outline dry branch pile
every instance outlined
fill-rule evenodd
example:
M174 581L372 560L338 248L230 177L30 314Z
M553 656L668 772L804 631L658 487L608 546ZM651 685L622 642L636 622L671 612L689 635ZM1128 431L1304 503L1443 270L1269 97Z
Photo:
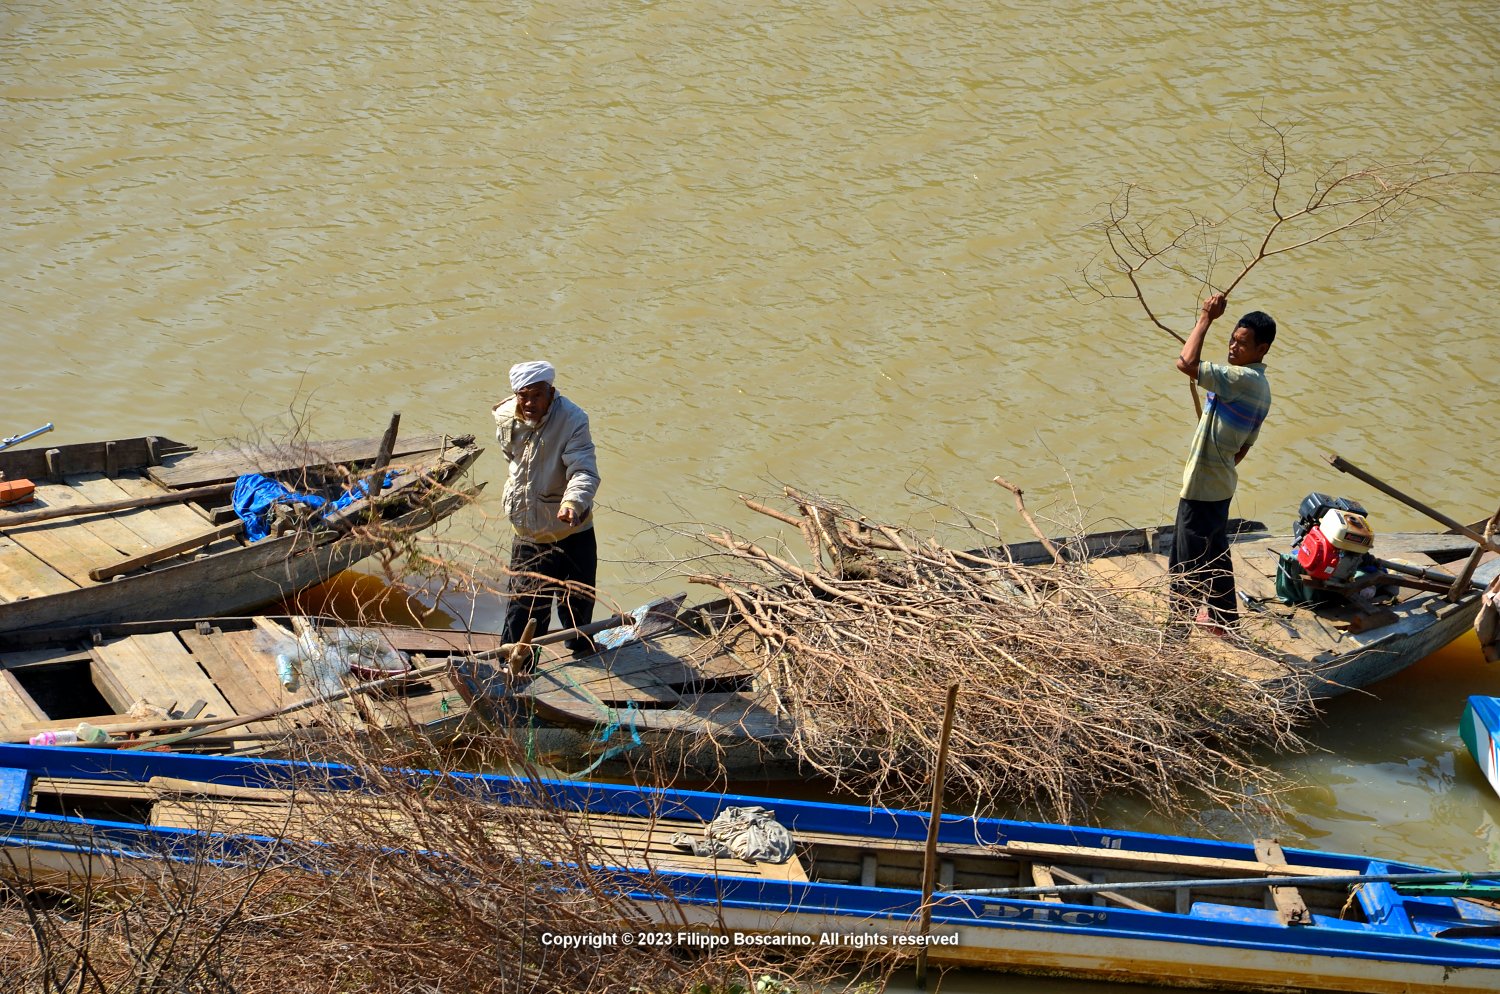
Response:
M964 552L868 519L834 502L786 490L800 514L784 514L747 499L749 506L798 527L816 559L811 567L726 533L705 536L717 551L689 580L720 589L758 641L770 681L795 725L794 750L804 763L842 786L883 803L920 804L928 793L947 686L961 686L948 764L948 787L986 809L998 802L1026 804L1063 820L1104 792L1136 791L1161 811L1181 811L1198 793L1226 806L1244 804L1247 787L1263 798L1277 787L1273 775L1253 762L1250 749L1263 743L1287 750L1301 744L1292 729L1306 703L1291 686L1273 689L1239 672L1235 658L1251 654L1199 637L1176 639L1146 598L1106 586L1078 562L1018 565L1003 550ZM995 542L976 529L980 549ZM744 637L738 624L719 637Z

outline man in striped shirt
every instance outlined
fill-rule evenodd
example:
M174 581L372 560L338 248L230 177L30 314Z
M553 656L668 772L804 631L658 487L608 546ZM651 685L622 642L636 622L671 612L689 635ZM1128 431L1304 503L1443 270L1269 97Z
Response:
M1252 311L1239 320L1229 340L1228 364L1201 361L1200 357L1209 326L1226 311L1225 294L1213 294L1202 304L1198 321L1181 350L1175 366L1208 392L1184 471L1170 563L1173 615L1181 619L1201 605L1196 620L1211 633L1224 636L1237 617L1234 580L1227 533L1229 507L1237 486L1237 467L1254 443L1271 405L1271 392L1263 360L1275 337L1276 322L1262 311Z

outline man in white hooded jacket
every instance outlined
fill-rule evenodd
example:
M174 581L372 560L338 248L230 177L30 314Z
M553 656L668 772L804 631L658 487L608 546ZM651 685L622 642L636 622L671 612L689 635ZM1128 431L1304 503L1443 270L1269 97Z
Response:
M497 438L510 466L502 503L514 531L510 563L511 579L503 634L507 642L518 642L529 619L536 618L535 637L548 632L554 596L563 628L586 626L592 619L597 568L597 547L592 515L599 478L587 414L554 388L555 370L550 363L535 361L515 364L508 373L513 396L493 406ZM569 640L567 646L577 654L592 650L591 639L580 637Z

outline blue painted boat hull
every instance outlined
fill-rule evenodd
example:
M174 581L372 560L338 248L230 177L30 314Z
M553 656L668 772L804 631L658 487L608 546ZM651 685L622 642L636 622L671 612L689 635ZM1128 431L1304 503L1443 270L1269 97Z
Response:
M1460 728L1461 736L1469 752L1481 769L1493 789L1500 794L1500 698L1475 695L1468 698L1461 720Z
M1356 892L1352 918L1314 913L1310 924L1290 926L1272 909L1221 903L1210 886L1199 889L1182 913L1004 895L940 893L933 911L929 959L939 964L1195 986L1395 992L1436 990L1474 992L1500 990L1500 911L1461 897L1406 897L1388 883L1368 883ZM661 924L654 934L687 945L689 936L727 935L737 942L795 949L835 945L913 952L921 894L912 886L867 886L824 878L814 854L812 875L787 872L775 877L767 869L721 858L713 872L648 871L639 865L615 864L623 890L668 921L664 893L671 892L672 925ZM358 772L337 766L248 759L0 745L0 846L37 858L105 853L128 858L191 858L203 835L192 830L41 814L28 809L29 784L38 776L143 783L155 776L230 787L271 787L297 781L337 790L362 790ZM728 806L764 806L805 845L901 852L921 851L928 818L917 812L662 789L414 771L412 777L441 780L495 804L533 804L538 786L558 806L595 815L645 816L690 833ZM1221 877L1251 866L1271 871L1251 844L952 815L941 819L939 848L956 862L1094 859L1104 864L1145 867L1219 867ZM1436 873L1426 868L1342 854L1290 849L1284 851L1285 871L1306 877L1309 894L1321 875ZM218 858L233 858L236 844L261 847L268 839L217 839ZM1443 937L1453 927L1479 931L1469 937Z

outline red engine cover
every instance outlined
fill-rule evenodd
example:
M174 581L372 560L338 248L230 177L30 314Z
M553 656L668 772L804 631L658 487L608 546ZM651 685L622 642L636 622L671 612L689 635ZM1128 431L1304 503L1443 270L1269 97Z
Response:
M1320 528L1314 527L1304 537L1297 550L1297 558L1299 563L1312 579L1320 582L1329 580L1334 574L1338 566L1341 553L1331 542Z

